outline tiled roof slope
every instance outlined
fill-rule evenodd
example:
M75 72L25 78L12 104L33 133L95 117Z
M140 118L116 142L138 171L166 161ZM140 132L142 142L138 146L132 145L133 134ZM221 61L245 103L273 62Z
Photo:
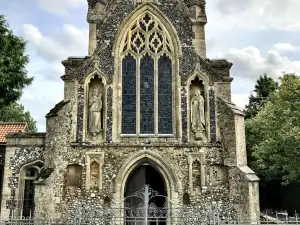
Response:
M5 138L9 133L24 132L27 126L25 122L10 122L4 123L6 122L0 122L0 143L2 142L6 142L6 138Z

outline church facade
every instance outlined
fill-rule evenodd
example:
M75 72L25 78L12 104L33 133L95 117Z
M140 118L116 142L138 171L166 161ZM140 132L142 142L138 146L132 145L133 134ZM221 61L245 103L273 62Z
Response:
M14 215L28 217L30 216L61 220L78 215L78 208L87 211L116 209L137 209L141 203L131 198L141 191L147 190L162 198L158 200L147 198L146 204L166 209L171 212L173 208L192 208L210 213L213 208L222 213L247 220L258 220L260 211L259 207L258 178L247 165L243 114L231 101L231 84L230 69L232 64L226 60L210 60L206 56L205 27L207 20L204 0L88 0L88 20L90 32L89 49L89 57L71 57L62 62L65 67L65 74L61 77L64 83L64 99L53 108L46 116L46 133L20 133L12 134L7 137L7 142L1 211L2 218ZM123 218L126 211L120 210Z

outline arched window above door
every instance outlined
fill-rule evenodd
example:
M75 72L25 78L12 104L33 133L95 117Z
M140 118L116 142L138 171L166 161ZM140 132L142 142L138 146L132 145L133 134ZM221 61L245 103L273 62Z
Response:
M154 15L149 12L144 12L134 20L128 28L127 32L125 33L121 48L120 56L122 60L121 66L122 78L122 126L121 133L127 135L149 135L153 136L164 135L172 135L174 131L173 127L174 99L173 93L174 87L174 67L173 63L174 59L174 49L169 35L163 25Z

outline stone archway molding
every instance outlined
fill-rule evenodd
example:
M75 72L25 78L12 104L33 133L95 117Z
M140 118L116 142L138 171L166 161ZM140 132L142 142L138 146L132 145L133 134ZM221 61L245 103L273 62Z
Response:
M128 178L132 171L144 162L148 162L152 166L160 173L164 180L167 189L168 197L176 201L182 192L182 187L181 183L176 174L170 166L171 164L161 157L161 155L154 151L145 149L140 151L139 151L132 154L126 159L119 170L114 182L113 189L115 194L115 198L118 202L122 202L126 182Z

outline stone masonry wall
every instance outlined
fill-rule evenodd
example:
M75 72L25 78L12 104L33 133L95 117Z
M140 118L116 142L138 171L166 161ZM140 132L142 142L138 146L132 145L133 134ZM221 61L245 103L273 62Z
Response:
M51 195L54 212L50 215L67 215L71 218L75 213L77 206L83 206L87 209L92 209L96 207L100 208L104 207L104 199L107 197L113 201L115 180L124 162L130 155L143 150L145 147L135 147L115 146L113 145L109 146L102 145L98 146L76 146L69 148L68 152L57 152L60 157L55 159L56 168L54 172L48 180L46 186L43 187L44 191L39 200L37 212L42 212L46 210L42 208L43 204L49 206L50 202L45 199L51 199L47 195ZM218 205L222 211L228 211L233 212L233 208L228 196L229 189L228 184L218 185L210 185L209 175L210 173L210 165L214 164L217 162L222 162L222 158L218 150L213 148L208 148L209 153L206 158L208 165L206 168L207 185L203 186L200 191L191 193L190 194L191 205L209 210L213 204ZM183 193L189 193L188 184L188 175L189 171L188 164L187 153L194 152L199 152L200 148L195 148L179 146L175 147L156 147L152 146L148 148L162 156L166 162L178 177L183 187L183 192L179 197L181 205ZM86 190L86 152L104 152L104 164L102 168L103 185L103 189L99 191ZM65 178L67 174L67 164L77 164L82 166L82 179L80 187L67 189ZM48 188L47 185L52 186L53 182L53 189ZM52 192L48 190L53 190L53 194Z
M44 154L45 150L44 145L44 140L45 134L20 134L10 135L7 138L7 146L6 151L4 172L3 183L3 190L2 192L3 196L1 206L1 217L7 217L13 211L18 211L20 206L20 191L22 188L20 185L20 173L24 167L29 166L35 162L44 163Z

